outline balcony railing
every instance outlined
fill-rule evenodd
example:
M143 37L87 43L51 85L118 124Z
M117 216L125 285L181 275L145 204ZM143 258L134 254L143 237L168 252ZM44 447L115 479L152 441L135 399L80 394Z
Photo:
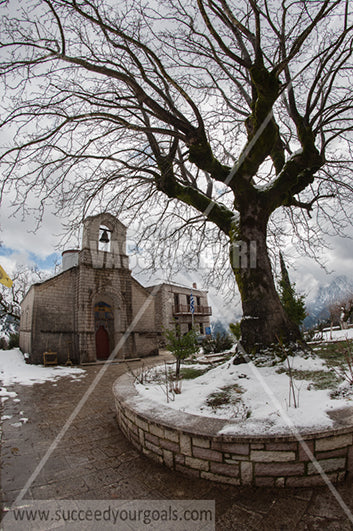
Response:
M176 315L181 315L186 314L191 315L190 307L189 305L177 304L179 305L174 305L173 310L173 314ZM212 315L212 308L209 306L196 306L195 304L194 310L195 308L194 315L199 315L208 316Z

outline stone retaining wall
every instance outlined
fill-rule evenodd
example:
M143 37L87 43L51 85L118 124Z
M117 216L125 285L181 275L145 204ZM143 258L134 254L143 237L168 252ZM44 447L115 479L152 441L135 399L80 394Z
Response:
M230 421L186 414L152 402L146 402L136 391L131 375L125 374L116 381L113 388L115 399L119 426L134 446L146 455L172 469L197 477L234 485L242 485L290 487L319 485L325 483L313 461L314 456L319 466L333 484L344 480L348 472L353 473L353 408L348 409L341 415L342 421L340 427L322 432L302 433L300 443L293 434L270 436L256 435L252 436L232 435L219 435L220 430L236 421Z

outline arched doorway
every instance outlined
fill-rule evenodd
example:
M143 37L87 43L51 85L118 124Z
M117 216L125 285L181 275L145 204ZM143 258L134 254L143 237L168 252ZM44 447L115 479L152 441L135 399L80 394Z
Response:
M108 358L113 348L112 340L114 336L114 320L112 306L102 300L94 305L95 328L96 354L96 358L100 360L104 360Z
M102 360L104 360L108 358L110 354L110 351L109 336L107 331L103 325L101 325L98 329L96 333L96 355L97 359Z

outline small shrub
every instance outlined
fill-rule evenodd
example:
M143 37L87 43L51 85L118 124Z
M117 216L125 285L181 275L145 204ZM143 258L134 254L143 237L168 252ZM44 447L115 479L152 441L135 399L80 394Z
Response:
M0 337L0 350L4 350L8 349L8 343L5 337Z
M233 339L227 334L217 333L212 337L207 338L201 343L205 354L212 353L219 353L231 349L233 345Z
M202 341L201 345L205 354L213 353L214 351L214 341L212 337L213 336L208 336Z
M8 345L8 349L10 350L14 348L19 347L19 333L13 332L15 333L10 333L10 335Z
M309 342L314 340L315 336L317 332L315 327L304 331L304 333L303 333L305 341Z

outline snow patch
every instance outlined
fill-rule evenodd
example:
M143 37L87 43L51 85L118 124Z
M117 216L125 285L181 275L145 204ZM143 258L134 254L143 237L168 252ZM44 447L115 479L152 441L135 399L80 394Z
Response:
M12 391L6 391L8 390L4 387L0 388L0 396L4 402L8 397L13 398L17 396L17 393Z
M332 333L330 330L326 330L323 332L323 336L322 340L326 342L329 341L342 341L346 340L353 339L353 327L348 329L332 330Z
M251 363L234 366L230 360L191 380L183 380L180 394L174 395L174 400L166 401L166 387L162 380L158 383L149 382L143 384L135 383L139 395L134 402L141 411L155 409L159 411L161 405L167 406L165 415L171 414L170 407L176 415L178 411L192 414L229 420L229 424L224 426L219 434L271 434L287 432L293 428L308 429L321 429L330 428L334 421L328 416L328 412L338 408L343 408L352 405L352 397L332 399L330 395L331 390L316 390L309 380L295 380L295 391L300 407L293 407L293 399L289 397L289 377L283 370L288 368L287 361L273 366L265 366L257 367ZM298 355L288 357L291 369L310 371L330 371L320 357L304 357ZM207 402L212 394L222 392L226 388L230 389L232 400L218 408L209 406ZM281 368L282 372L276 372Z
M30 365L25 362L24 356L18 348L11 350L0 350L0 380L4 387L15 384L26 385L32 385L36 383L43 383L47 381L54 381L61 377L66 376L73 378L81 378L87 374L85 370L74 367L64 367L60 366L54 367L45 367L41 365ZM17 393L9 393L2 387L0 392L0 396L5 397L14 397Z

